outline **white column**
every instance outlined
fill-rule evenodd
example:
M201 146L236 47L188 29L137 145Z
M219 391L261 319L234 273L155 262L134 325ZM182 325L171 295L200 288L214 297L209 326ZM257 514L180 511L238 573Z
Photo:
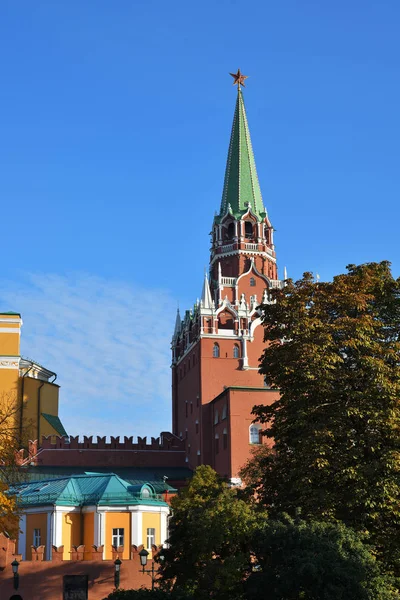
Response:
M235 237L238 238L238 221L235 220L234 224L235 232Z
M168 536L167 531L167 522L168 512L164 510L161 511L160 520L160 541L161 545L164 545Z
M102 545L101 534L101 527L102 513L95 511L94 514L94 537L93 544L97 546L101 546Z
M62 528L64 513L56 510L53 515L53 528L52 545L56 546L57 548L62 545Z
M55 522L55 511L51 512L47 512L47 535L45 545L46 543L46 549L45 547L46 555L46 560L51 560L51 548L53 543L53 539Z
M248 366L247 346L247 341L245 337L243 340L243 350L242 354L243 358L242 368L247 368Z
M139 546L143 543L142 534L142 525L143 527L142 513L138 510L131 513L131 543L134 545Z
M21 515L19 523L20 531L18 539L18 553L22 555L22 560L26 560L26 534L27 518L26 514L22 514L24 515Z

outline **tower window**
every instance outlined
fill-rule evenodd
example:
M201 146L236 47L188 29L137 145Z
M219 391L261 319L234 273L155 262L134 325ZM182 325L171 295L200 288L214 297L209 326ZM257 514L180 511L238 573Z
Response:
M228 429L224 428L223 433L223 449L226 450L228 445L228 439L227 430Z
M188 417L188 403L189 402L185 401L185 416Z
M256 282L254 277L251 277L250 280L250 286L253 287L256 285Z
M215 436L215 454L218 454L219 452L219 436L217 433Z
M227 239L230 240L234 237L234 223L232 222L228 225L227 232Z
M227 415L227 405L225 404L224 403L222 411L221 420L226 419Z
M251 222L247 221L245 223L245 236L248 240L249 239L253 238L253 226Z
M218 358L220 355L220 349L218 344L216 343L215 342L213 349L213 356L214 358Z
M219 414L217 409L216 408L214 415L214 424L218 424L219 422Z
M261 444L261 429L260 425L252 424L249 429L249 443L252 444Z
M239 346L236 344L235 343L233 350L233 357L237 359L240 357L240 353Z
M195 423L195 429L197 435L199 432L199 423L197 419Z

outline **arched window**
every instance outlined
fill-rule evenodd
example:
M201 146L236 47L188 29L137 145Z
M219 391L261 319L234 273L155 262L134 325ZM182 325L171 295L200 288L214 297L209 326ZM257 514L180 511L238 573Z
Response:
M261 444L261 436L260 434L261 428L259 425L253 424L249 426L249 443L252 444Z
M240 353L239 346L236 344L235 343L233 350L233 357L237 359L240 358Z
M199 432L199 422L197 419L195 423L195 429L197 435Z
M253 287L256 285L255 279L256 278L252 277L250 279L250 286Z
M213 357L216 358L220 356L220 349L218 343L215 343L213 349Z
M218 424L219 422L219 414L217 409L216 408L214 415L214 424Z
M247 221L245 223L245 237L248 239L252 239L253 237L253 226L251 222Z

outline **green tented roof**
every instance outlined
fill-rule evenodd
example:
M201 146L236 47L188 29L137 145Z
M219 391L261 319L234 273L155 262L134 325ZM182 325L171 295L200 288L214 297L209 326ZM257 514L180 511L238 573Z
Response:
M56 431L60 436L63 436L68 437L68 435L61 421L58 416L51 415L46 413L41 413L41 414L44 418Z
M155 488L146 483L139 486L134 486L113 473L88 473L81 475L75 475L62 478L50 479L19 484L10 489L10 493L15 494L18 499L18 504L22 507L48 505L76 506L95 505L107 506L124 505L133 505L138 504L152 506L167 506L161 494L156 493ZM142 495L142 488L146 488L146 495Z
M253 212L260 220L266 216L266 210L263 203L251 141L242 92L239 89L235 110L228 155L219 219L223 217L230 208L232 213L236 218L240 218L248 209L249 202Z

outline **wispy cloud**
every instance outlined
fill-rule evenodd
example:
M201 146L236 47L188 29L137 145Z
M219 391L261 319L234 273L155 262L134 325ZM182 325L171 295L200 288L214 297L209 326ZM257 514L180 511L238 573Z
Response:
M60 415L69 434L134 435L158 435L161 430L169 429L171 420L170 345L174 319L175 304L168 290L144 289L125 283L83 274L60 275L25 274L16 282L3 282L0 291L0 305L3 310L14 310L21 313L24 321L21 340L22 354L34 359L59 375L57 381L60 385Z

